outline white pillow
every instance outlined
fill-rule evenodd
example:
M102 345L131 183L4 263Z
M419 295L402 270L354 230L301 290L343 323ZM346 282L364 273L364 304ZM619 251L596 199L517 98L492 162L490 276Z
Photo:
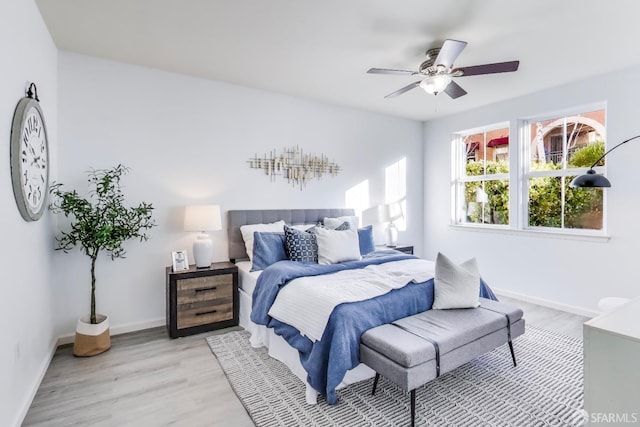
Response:
M256 224L244 225L240 227L240 229L244 241L247 254L250 260L253 260L254 232L284 232L284 228L285 222L282 220L273 223L263 224Z
M326 227L331 229L335 229L345 222L349 222L350 229L356 230L359 226L359 216L342 216L335 218L326 217L323 219L323 223Z
M347 261L358 260L362 259L360 252L358 234L356 229L339 231L318 227L315 231L317 241L318 253L318 264L332 264Z
M466 261L458 266L448 258L439 252L436 259L435 273L433 309L443 309L474 308L479 306L480 276L475 257Z

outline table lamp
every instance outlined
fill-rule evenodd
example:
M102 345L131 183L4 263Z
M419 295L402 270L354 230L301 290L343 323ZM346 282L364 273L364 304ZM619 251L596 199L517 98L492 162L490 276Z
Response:
M362 215L363 225L371 225L387 223L388 224L385 230L385 245L388 247L396 247L398 240L398 231L393 221L402 218L402 212L399 203L393 203L389 204L376 205L363 211Z
M220 205L191 205L185 207L184 224L184 231L198 231L200 232L193 244L193 255L197 268L206 268L210 267L213 256L213 244L209 235L205 232L210 231L222 230Z

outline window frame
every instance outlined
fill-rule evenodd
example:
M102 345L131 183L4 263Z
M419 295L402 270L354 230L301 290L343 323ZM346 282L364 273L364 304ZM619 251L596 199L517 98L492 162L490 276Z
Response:
M540 177L567 177L585 174L590 167L567 168L566 144L564 144L563 169L543 171L531 171L531 127L535 122L558 118L563 118L603 110L604 114L604 149L607 150L607 103L603 101L516 119L512 122L504 121L451 133L451 167L450 226L455 228L494 232L515 232L552 238L603 239L607 240L607 217L608 207L606 190L602 192L602 229L529 226L529 179ZM500 127L509 128L509 172L505 174L489 174L467 177L466 173L467 153L462 142L464 136L499 129ZM466 213L461 211L465 203L465 182L485 181L489 179L507 180L509 187L509 217L506 224L497 224L465 221ZM599 174L606 174L606 163L602 166L592 168ZM563 205L565 201L563 189L562 198ZM563 225L565 214L563 209ZM488 160L485 152L484 159Z
M511 201L512 191L512 164L511 157L512 153L511 136L511 127L509 121L505 121L457 132L452 135L452 189L451 224L456 226L471 227L493 228L508 229L512 216L512 205ZM462 208L466 206L465 193L465 185L470 182L481 182L484 190L484 184L488 181L507 181L509 186L509 215L506 224L499 224L480 222L469 222L462 220L467 216L466 208L463 213ZM473 175L466 175L466 168L469 158L466 148L464 150L464 138L479 133L483 133L484 142L483 157L482 159L485 163L488 159L486 147L487 147L487 133L502 129L506 129L510 139L509 146L509 172L505 173ZM483 219L485 215L483 203L481 216Z
M564 186L561 194L562 214L563 227L555 227L533 226L529 225L529 180L533 178L566 178L572 176L577 176L587 173L590 167L571 168L567 167L568 150L566 144L562 143L563 157L563 168L558 170L538 171L531 171L531 125L537 122L556 118L563 119L600 110L604 110L604 150L607 151L607 110L605 102L597 103L579 106L544 114L527 117L519 120L520 137L518 142L521 149L520 164L519 195L521 199L519 213L520 229L535 233L535 232L585 236L605 236L607 232L607 192L603 190L602 211L602 229L568 228L564 226L565 215L564 210L565 197ZM593 168L597 174L606 174L606 160L604 166L597 166Z

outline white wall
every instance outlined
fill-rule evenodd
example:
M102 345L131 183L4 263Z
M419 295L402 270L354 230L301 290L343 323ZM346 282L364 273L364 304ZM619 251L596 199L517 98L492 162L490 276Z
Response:
M2 327L2 344L0 348L0 426L18 425L26 413L34 393L48 365L56 339L53 326L52 295L55 291L52 276L53 222L47 211L38 222L25 222L20 215L15 202L11 181L9 143L13 114L18 101L24 96L27 82L35 82L48 129L52 163L55 163L57 132L57 52L34 2L21 0L3 0L0 4L0 54L2 58L2 69L0 81L0 132L4 146L0 153L0 199L2 203L2 221L0 226L2 237L0 269L3 273L3 294L0 300L0 323Z
M414 244L419 252L421 243L405 236L422 236L422 123L327 105L267 92L62 52L59 56L60 126L59 166L61 183L84 189L86 169L107 168L122 162L132 170L124 182L130 202L147 201L153 203L158 226L151 231L152 239L145 243L129 242L127 259L111 262L107 256L100 259L97 268L97 310L111 316L112 331L135 329L165 322L165 266L170 265L170 251L186 247L191 257L191 245L195 234L184 233L181 228L183 206L195 202L219 203L224 211L237 209L344 207L344 191L366 179L370 180L371 203L384 202L384 168L402 157L407 157L410 228L400 239ZM310 182L303 191L280 180L272 183L260 170L250 169L247 160L254 155L297 145L306 152L325 153L344 169L338 176ZM73 333L76 318L89 310L89 262L87 257L77 252L71 254L57 253L55 261L58 268L55 306L56 332L61 335ZM213 232L215 260L227 260L226 231Z
M558 239L516 234L482 233L449 228L450 184L450 158L450 140L453 132L507 120L511 121L511 141L517 141L517 119L603 101L607 101L607 131L609 147L640 133L637 116L640 97L639 72L638 68L593 78L460 114L425 123L425 195L424 202L425 218L425 257L432 257L440 250L460 261L476 255L483 275L491 286L535 299L549 300L577 312L597 311L597 301L604 296L632 297L640 294L640 275L635 258L640 248L640 222L636 219L640 208L640 183L636 171L640 153L640 143L629 143L607 156L607 176L612 183L612 188L607 190L609 242Z

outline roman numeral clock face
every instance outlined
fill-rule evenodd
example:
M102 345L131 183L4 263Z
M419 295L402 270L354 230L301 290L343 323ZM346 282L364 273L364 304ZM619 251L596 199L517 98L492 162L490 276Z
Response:
M14 115L11 138L11 168L14 193L19 210L23 218L28 221L38 220L46 207L49 179L48 139L43 115L38 102L34 99L25 97L19 102Z

